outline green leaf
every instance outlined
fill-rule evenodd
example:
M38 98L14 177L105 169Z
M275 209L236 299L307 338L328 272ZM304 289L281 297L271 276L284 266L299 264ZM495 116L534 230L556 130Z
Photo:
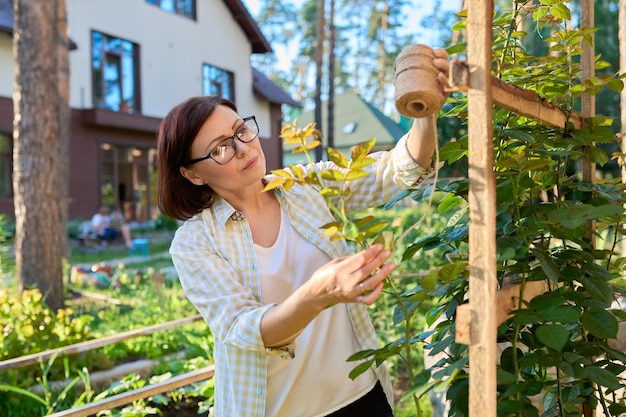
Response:
M441 214L465 204L465 200L461 197L450 193L445 195L441 200L437 208L438 213Z
M387 222L377 222L365 228L364 232L367 238L369 238L378 234L389 225ZM387 238L387 240L393 242L393 232L389 231L388 230L388 234L382 233L377 236L382 236L383 239ZM389 246L382 245L387 249L389 249ZM390 233L390 238L388 237Z
M349 222L344 225L343 232L345 234L346 238L351 240L356 239L359 235L359 230L357 226L353 223Z
M557 4L551 7L550 8L550 14L557 18L565 20L571 20L571 16L570 11L565 5L561 3L562 4Z
M540 342L546 346L558 351L561 351L566 344L569 338L569 333L563 326L554 324L539 325L535 331L535 335Z
M7 385L0 385L0 391L11 392L25 396L35 400L39 402L45 406L47 405L45 400L44 399L29 391L18 387Z
M448 282L455 278L464 271L465 271L469 263L465 261L455 261L455 262L447 264L440 268L438 274L442 281Z
M597 337L603 339L616 338L619 325L617 319L609 312L603 309L595 308L591 308L582 315L581 321L586 331L587 331Z
M577 309L571 306L559 306L555 308L541 313L540 314L541 318L543 321L559 323L568 323L577 321L581 317L581 312Z
M612 300L612 292L610 288L608 283L603 278L596 276L587 276L581 278L581 282L586 291L591 297L604 303L608 306Z
M425 277L423 278L421 282L421 286L424 290L429 291L435 288L436 285L438 281L438 270L434 269Z
M349 376L352 380L356 379L357 377L371 368L375 361L375 359L371 359L360 364L350 371Z
M544 251L534 247L531 251L539 261L542 269L546 275L552 282L557 283L559 278L559 269L557 265L553 262L548 253Z
M597 384L608 388L611 390L616 390L622 387L622 386L618 378L611 372L605 369L592 365L584 368L585 373L590 380Z
M523 130L519 129L504 129L500 132L503 136L519 140L520 141L525 142L530 144L534 144L536 142L535 137Z
M599 147L593 146L586 149L585 155L589 161L599 164L601 166L605 165L609 160L607 153L603 149Z
M624 85L623 81L619 80L608 80L605 85L610 89L614 91L619 93L623 90L624 86Z

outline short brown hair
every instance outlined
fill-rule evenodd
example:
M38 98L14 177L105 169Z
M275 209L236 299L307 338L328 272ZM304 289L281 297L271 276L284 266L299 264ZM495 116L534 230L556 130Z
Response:
M171 109L161 122L157 138L158 170L157 188L159 209L166 215L177 220L186 220L212 205L214 192L208 185L199 186L191 183L180 173L180 169L191 159L190 150L194 139L202 126L214 111L217 106L222 105L226 106L237 112L236 105L231 101L224 98L213 96L200 96L190 98Z

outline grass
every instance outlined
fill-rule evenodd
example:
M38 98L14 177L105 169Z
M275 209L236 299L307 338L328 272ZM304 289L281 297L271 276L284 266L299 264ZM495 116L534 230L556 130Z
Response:
M85 264L103 262L128 257L129 254L128 249L122 246L116 246L114 247L109 247L99 248L96 250L87 250L79 247L72 250L71 257L71 264ZM149 243L149 253L153 254L160 253L164 253L164 256L168 256L167 252L170 246L170 242Z

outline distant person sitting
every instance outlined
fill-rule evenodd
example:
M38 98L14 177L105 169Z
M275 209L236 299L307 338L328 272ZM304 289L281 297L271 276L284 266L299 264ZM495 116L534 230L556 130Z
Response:
M130 227L119 208L115 208L109 217L109 228L114 229L116 233L121 233L124 239L125 243L128 248L132 248L132 243Z
M120 233L124 236L125 243L128 248L132 247L132 241L130 235L130 229L119 209L116 209L112 214L107 206L102 206L99 211L92 218L92 228L94 232L101 240L104 247L115 240Z

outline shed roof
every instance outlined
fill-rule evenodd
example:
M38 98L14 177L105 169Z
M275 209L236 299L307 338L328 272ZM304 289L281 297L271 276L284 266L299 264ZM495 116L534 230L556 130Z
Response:
M393 120L385 115L353 91L335 95L334 124L334 147L349 147L376 137L376 148L387 148L393 145L401 137L406 134L406 130ZM314 120L314 111L310 110L302 113L298 118L298 126L303 127ZM324 141L326 144L327 132L327 102L324 100L322 111L322 131L324 135Z
M268 78L258 70L252 68L253 74L253 86L254 92L261 96L271 103L286 104L296 107L301 108L302 104L295 100L273 81Z

